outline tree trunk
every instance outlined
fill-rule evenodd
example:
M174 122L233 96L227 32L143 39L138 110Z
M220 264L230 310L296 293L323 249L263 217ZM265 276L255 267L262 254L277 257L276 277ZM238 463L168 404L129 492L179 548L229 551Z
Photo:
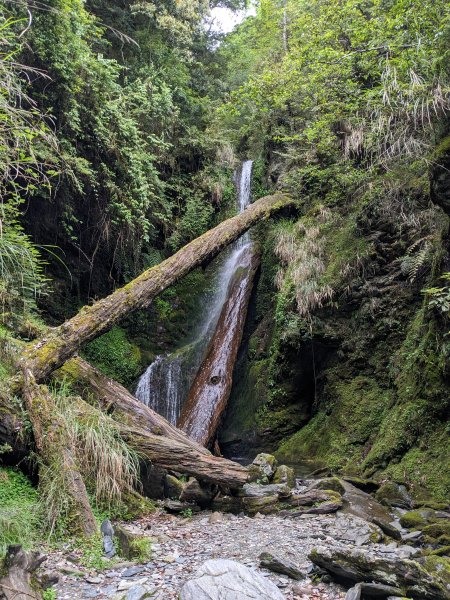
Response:
M151 433L181 442L206 455L210 454L204 447L188 437L185 433L171 424L163 417L135 398L127 389L117 382L109 378L80 357L75 357L66 363L57 371L53 375L55 379L67 378L70 384L89 402L89 393L93 392L95 398L102 410L111 416L115 420L124 424L131 424L146 430ZM82 393L88 388L88 395Z
M42 600L41 588L34 576L34 571L46 560L46 556L40 556L36 553L26 553L20 545L9 545L3 565L0 570L3 576L0 579L0 598L7 600Z
M73 451L65 422L58 414L53 400L46 387L37 384L30 370L25 367L23 371L23 383L22 392L27 412L33 428L35 444L42 463L39 470L41 484L43 477L43 469L47 469L47 475L53 478L59 477L70 506L70 520L72 528L80 531L85 535L91 535L97 531L97 524L90 505L84 482L76 464Z
M249 472L247 468L228 460L214 456L207 450L135 398L121 385L105 376L82 359L74 358L53 375L58 378L65 377L79 385L81 389L87 389L94 392L94 401L98 401L102 409L118 422L120 434L131 447L143 458L163 468L191 475L203 480L234 488L240 488L249 479Z
M214 439L231 391L233 369L242 337L247 311L255 274L259 265L260 259L250 244L243 248L227 292L227 298L220 315L219 320L203 361L191 387L187 400L183 406L177 426L202 445L209 447Z
M280 193L260 199L251 205L242 213L225 221L191 242L171 257L144 272L140 276L107 297L90 306L86 306L74 317L50 331L45 337L34 344L24 352L22 359L37 381L41 381L75 354L82 345L110 329L113 324L136 310L148 306L154 297L195 268L217 255L221 250L239 237L260 220L266 219L279 210L294 205L293 201Z

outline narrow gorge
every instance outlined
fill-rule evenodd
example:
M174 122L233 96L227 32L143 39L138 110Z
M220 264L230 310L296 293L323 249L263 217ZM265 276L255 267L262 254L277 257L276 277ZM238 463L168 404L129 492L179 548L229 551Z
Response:
M171 600L450 600L450 67L450 14L447 0L198 0L130 0L0 0L0 600Z

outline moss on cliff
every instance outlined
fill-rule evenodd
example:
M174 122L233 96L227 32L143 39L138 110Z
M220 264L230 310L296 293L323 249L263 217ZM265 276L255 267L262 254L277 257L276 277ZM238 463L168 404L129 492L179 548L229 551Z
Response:
M130 386L139 374L143 367L140 349L128 339L126 331L122 327L115 326L110 331L89 343L85 348L83 354L90 362L105 374L126 386Z

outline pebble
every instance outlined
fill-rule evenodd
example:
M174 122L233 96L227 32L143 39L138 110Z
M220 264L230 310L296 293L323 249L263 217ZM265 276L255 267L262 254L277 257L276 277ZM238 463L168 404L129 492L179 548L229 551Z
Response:
M98 577L87 577L85 578L86 582L90 583L91 584L99 584L103 582L103 577L102 577L96 576Z
M129 567L124 570L121 574L121 576L126 578L135 576L143 572L144 571L144 567L140 566L132 566L134 567Z

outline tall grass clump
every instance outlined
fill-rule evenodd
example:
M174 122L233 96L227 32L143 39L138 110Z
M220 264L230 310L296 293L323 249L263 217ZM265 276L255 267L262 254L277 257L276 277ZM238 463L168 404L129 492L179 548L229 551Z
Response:
M51 390L58 409L66 425L67 444L74 449L76 461L93 503L98 512L120 515L125 510L125 499L139 484L139 466L138 457L121 438L117 424L108 416L82 402L78 396L74 396L66 383L60 383ZM40 471L41 502L49 524L50 535L62 535L71 521L71 507L65 491L67 487L65 478L71 474L62 463L56 472L41 466Z

